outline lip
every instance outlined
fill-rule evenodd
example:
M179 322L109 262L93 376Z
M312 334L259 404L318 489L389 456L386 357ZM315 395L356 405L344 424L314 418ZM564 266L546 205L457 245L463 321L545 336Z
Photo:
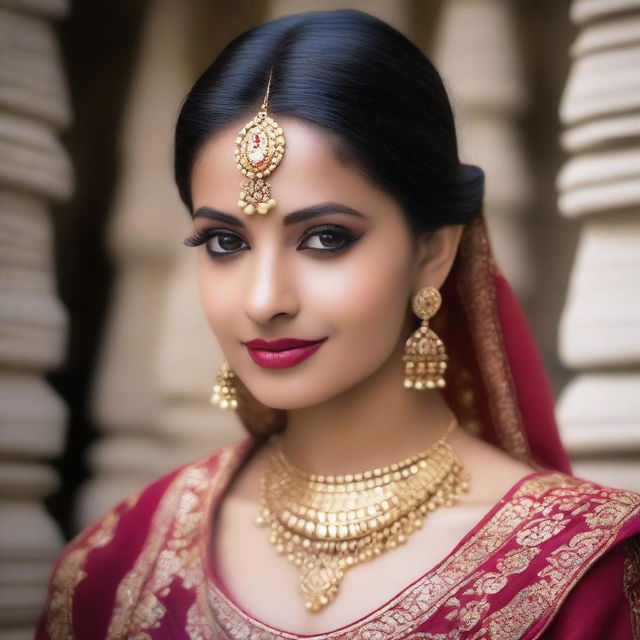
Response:
M284 338L270 342L259 339L252 340L245 343L252 359L260 366L264 368L286 368L294 366L302 362L315 353L327 339L327 337L317 341L312 341L289 338Z

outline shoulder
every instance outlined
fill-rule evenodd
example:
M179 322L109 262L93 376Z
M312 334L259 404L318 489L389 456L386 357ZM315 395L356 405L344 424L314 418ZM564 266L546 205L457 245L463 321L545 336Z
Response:
M139 560L144 549L148 549L150 540L159 534L158 524L168 526L173 520L177 510L197 492L214 487L226 470L230 470L251 445L251 437L222 447L196 460L173 469L145 487L120 501L101 517L78 533L64 548L55 562L50 578L46 605L39 619L37 640L76 637L106 637L111 611L104 607L104 601L111 601L123 578ZM77 626L90 625L83 633ZM154 557L152 553L147 555L148 562L153 562Z

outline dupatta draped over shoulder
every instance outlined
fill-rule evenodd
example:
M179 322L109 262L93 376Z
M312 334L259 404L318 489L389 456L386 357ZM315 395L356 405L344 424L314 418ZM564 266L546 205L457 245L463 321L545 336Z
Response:
M266 640L306 638L345 640L455 639L461 640L557 638L604 639L640 638L640 495L573 477L555 424L553 398L538 352L514 294L492 258L483 214L465 227L455 264L442 290L443 306L431 323L447 346L450 358L445 397L462 426L536 469L510 489L446 558L375 611L337 630L306 637L270 627L245 612L227 593L217 577L209 546L213 515L219 499L244 460L266 433L278 427L279 414L261 406L245 392L240 415L251 436L174 470L118 505L75 537L61 553L52 572L47 601L37 629L36 640L163 639L176 638Z

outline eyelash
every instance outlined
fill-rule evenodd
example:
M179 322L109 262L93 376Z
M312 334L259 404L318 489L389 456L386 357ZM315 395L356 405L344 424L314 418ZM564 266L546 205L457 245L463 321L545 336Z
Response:
M314 248L308 249L318 254L336 254L346 250L350 246L359 239L360 235L356 234L345 228L337 225L326 224L314 227L307 232L301 241L304 242L311 238L324 232L330 231L342 237L345 241L342 245L338 247L322 249ZM218 236L229 236L243 239L239 235L229 230L224 230L219 229L205 229L201 231L196 231L184 240L185 246L197 247L207 242L211 239ZM208 254L216 259L238 253L245 249L239 249L231 251L220 252L212 251L207 247Z

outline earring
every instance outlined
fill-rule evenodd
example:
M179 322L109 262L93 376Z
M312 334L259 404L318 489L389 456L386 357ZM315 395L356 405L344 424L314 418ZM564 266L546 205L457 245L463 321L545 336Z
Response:
M412 308L415 314L422 319L421 325L406 342L404 354L401 359L405 364L404 388L425 389L444 388L446 383L443 377L447 366L447 356L443 342L435 332L428 327L428 321L439 310L442 300L440 292L434 287L425 287L416 294L412 301Z
M213 392L210 401L214 405L218 406L223 409L237 409L238 405L237 396L237 391L233 381L235 374L231 369L227 361L224 359L216 375L216 382L213 388Z

